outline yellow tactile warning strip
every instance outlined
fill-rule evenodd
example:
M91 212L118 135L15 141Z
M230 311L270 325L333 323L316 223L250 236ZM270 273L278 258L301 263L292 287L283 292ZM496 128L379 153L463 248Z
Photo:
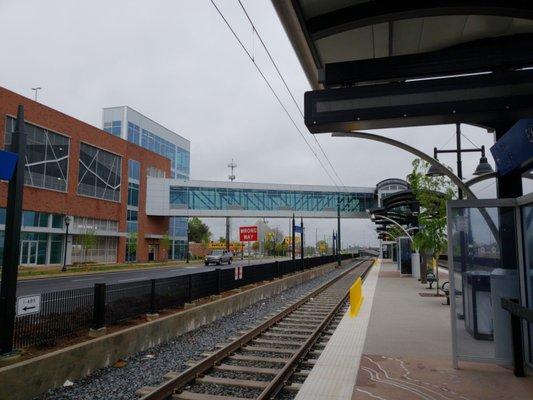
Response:
M348 310L341 321L298 393L295 400L347 400L351 398L355 385L371 312L374 294L381 265L379 259L370 270L363 284L365 299L360 308L359 313L356 318L350 318Z

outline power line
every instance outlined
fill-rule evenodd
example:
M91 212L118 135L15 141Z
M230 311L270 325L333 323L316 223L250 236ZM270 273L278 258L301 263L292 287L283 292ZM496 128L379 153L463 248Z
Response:
M244 13L247 18L253 29L253 33L255 33L266 52L278 75L283 83L293 102L296 106L303 120L305 118L304 114L299 104L296 100L285 79L283 75L277 65L265 43L243 4L241 0L238 1ZM327 155L315 135L312 135L315 141L331 168L333 172L343 187L345 186L342 180L336 171Z
M282 108L298 132L322 167L335 186L338 187L337 183L335 181L325 166L309 143L301 130L298 126L286 107L281 100L264 74L255 61L254 58L246 48L234 30L229 22L215 3L214 0L210 0L211 3L225 23L230 31L233 35L255 67Z

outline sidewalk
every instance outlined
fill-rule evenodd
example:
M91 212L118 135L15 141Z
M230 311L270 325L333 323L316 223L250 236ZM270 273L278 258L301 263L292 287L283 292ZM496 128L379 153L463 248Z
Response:
M461 362L458 370L452 368L451 348L450 307L443 305L446 297L435 297L435 288L430 290L412 277L402 277L391 262L382 262L373 267L363 286L364 301L360 314L353 320L346 314L295 399L360 400L522 400L533 399L533 377L515 378L511 369L489 364ZM441 281L446 280L445 274L441 274Z
M515 378L511 369L489 364L461 362L458 371L452 367L451 346L450 307L442 305L444 297L423 297L419 293L435 293L435 290L428 290L414 278L400 277L393 263L383 263L379 278L356 385L351 400L391 399L398 400L418 399L437 400L480 400L495 399L524 400L533 398L533 378Z

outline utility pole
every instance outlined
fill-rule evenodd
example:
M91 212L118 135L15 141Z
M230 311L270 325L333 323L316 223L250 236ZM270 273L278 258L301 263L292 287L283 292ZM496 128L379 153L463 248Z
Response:
M42 89L42 87L35 87L30 89L33 90L35 93L35 101L37 101L37 99L38 91Z
M292 260L294 264L295 258L295 216L293 213L292 222L292 236L291 240L292 250Z
M303 217L301 217L301 265L302 271L304 268L304 230Z
M338 196L337 200L337 252L337 263L340 268L341 265L341 231L340 210L340 196Z
M0 355L7 355L13 351L13 346L16 300L18 267L20 258L20 245L23 193L25 163L26 141L24 114L24 107L19 104L15 131L12 136L11 151L19 155L13 177L9 182L6 212L5 233L5 243L3 255L3 267L1 273L0 296Z
M230 218L226 216L226 241L225 239L226 250L229 251L230 245ZM236 169L237 165L232 158L231 162L228 164L228 168L231 170L230 175L228 175L229 180L232 182L234 181L236 177L235 178L234 170Z

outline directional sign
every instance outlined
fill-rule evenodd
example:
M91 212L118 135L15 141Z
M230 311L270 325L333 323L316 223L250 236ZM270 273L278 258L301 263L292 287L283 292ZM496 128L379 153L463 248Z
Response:
M41 294L37 295L27 296L17 298L17 308L16 310L17 316L22 316L31 314L35 314L40 312L41 298Z
M18 155L14 153L6 151L0 150L0 179L5 180L11 180L13 176L18 159Z
M247 226L243 227L239 228L240 237L240 241L243 242L257 241L258 235L258 230L257 226Z
M294 232L297 233L301 233L303 232L303 228L301 226L295 225L294 228Z
M522 172L527 170L533 166L533 118L528 118L520 120L495 143L490 149L497 166L498 174L504 176L513 172Z

